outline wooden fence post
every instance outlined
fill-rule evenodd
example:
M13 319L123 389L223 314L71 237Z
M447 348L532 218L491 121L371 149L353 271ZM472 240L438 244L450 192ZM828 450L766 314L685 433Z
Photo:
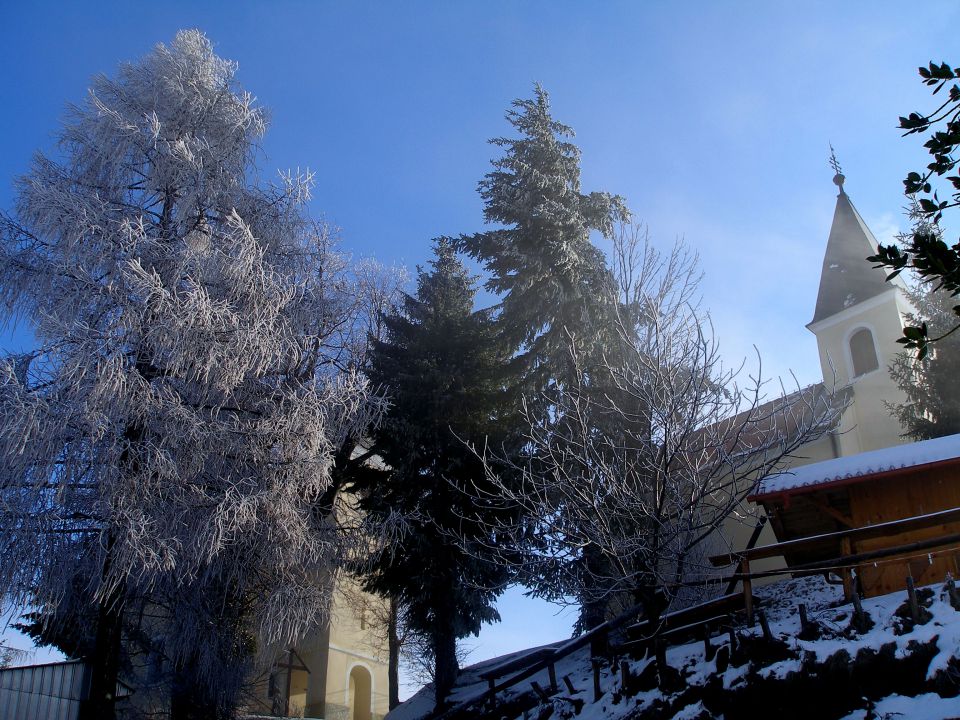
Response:
M868 616L863 609L860 596L857 592L853 592L852 599L854 610L854 624L857 631L861 633L866 632L868 624Z
M752 582L749 576L750 570L749 560L743 557L742 564L742 570L744 575L742 583L744 598L744 605L747 617L747 624L753 625L753 609Z
M665 687L668 679L669 667L666 660L666 641L662 639L658 638L654 640L655 654L657 666L658 678L658 686L662 691Z
M920 610L913 576L909 575L906 578L906 587L909 601L909 605L911 616L916 625L920 622Z
M594 702L598 701L602 695L600 683L600 661L598 657L592 657L593 680Z
M841 571L841 575L843 584L844 600L849 601L853 598L854 592L851 569L845 566ZM852 545L848 536L841 539L841 549L844 557L852 555Z
M762 609L758 609L757 614L761 627L764 639L771 643L774 639L772 634L765 614Z
M948 572L945 579L945 587L950 604L956 610L960 610L960 593L957 589L952 575Z
M531 685L541 700L541 701L545 703L549 702L550 698L549 694L535 681L531 681Z

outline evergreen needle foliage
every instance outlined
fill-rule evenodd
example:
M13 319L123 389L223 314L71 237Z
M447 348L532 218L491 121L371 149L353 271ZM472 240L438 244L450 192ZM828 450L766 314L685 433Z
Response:
M917 358L911 353L899 353L890 367L891 375L907 398L906 402L889 406L904 428L904 435L914 440L922 440L960 433L960 333L949 333L957 321L953 309L953 296L945 290L935 290L930 284L910 293L910 298L917 310L906 317L911 325L925 325L934 335L941 338L923 358Z
M545 419L547 426L562 427L565 421L559 395L583 379L581 361L598 368L605 353L615 344L616 284L602 253L591 241L591 232L611 239L616 225L630 216L622 197L603 192L582 193L580 178L580 150L570 141L574 130L552 118L547 92L536 84L533 99L516 99L506 117L519 137L500 137L489 141L504 153L492 162L493 170L478 184L486 221L502 227L460 238L456 246L484 264L489 276L485 287L500 297L495 316L498 333L513 353L512 368L530 412ZM602 619L603 610L584 599L582 625L590 626ZM597 561L591 546L578 553L577 564ZM526 580L541 586L545 579L536 577ZM594 578L598 573L588 570L581 575ZM589 385L599 385L599 378L590 377Z
M519 138L495 138L490 142L504 151L503 156L493 161L493 169L479 184L479 192L485 204L484 220L504 227L458 238L457 247L483 263L490 276L485 287L501 297L497 310L497 330L512 349L519 352L516 361L528 390L535 393L573 371L569 364L568 346L572 337L581 344L598 342L597 333L610 324L614 283L601 251L589 241L593 230L611 238L616 223L630 216L622 198L605 192L581 193L579 149L567 139L574 135L573 130L552 118L547 92L537 84L532 100L515 99L506 119L519 132Z
M501 448L515 423L501 377L507 357L487 312L473 312L474 284L447 239L437 240L430 271L419 269L417 296L405 296L402 308L385 318L386 339L373 342L370 378L388 390L391 405L374 438L374 450L386 466L381 477L356 481L363 509L374 522L398 511L410 516L407 534L388 552L380 556L366 582L367 589L396 598L404 608L409 629L429 639L435 662L435 696L439 707L452 687L457 672L456 639L479 632L482 623L499 620L493 603L512 575L506 566L488 561L486 548L496 540L486 529L501 509L494 502L480 503L469 490L487 485L484 464L467 442Z

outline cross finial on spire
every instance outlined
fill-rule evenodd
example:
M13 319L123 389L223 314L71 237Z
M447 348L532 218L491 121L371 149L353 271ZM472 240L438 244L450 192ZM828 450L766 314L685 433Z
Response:
M833 181L839 188L841 193L844 193L843 186L846 177L842 173L841 165L837 159L832 143L828 146L830 147L830 154L829 165L834 170L835 174Z

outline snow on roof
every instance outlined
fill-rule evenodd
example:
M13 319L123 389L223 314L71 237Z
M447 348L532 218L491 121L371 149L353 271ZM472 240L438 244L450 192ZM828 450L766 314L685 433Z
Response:
M760 497L803 487L823 485L859 477L949 460L960 457L960 434L886 448L807 465L772 475L764 479L754 497Z

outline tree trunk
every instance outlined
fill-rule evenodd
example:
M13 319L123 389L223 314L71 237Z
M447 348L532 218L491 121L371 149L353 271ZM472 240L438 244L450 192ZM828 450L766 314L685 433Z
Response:
M644 618L651 623L658 622L663 612L670 603L663 591L657 586L652 578L648 578L639 587L634 590L634 596L637 602L643 605L644 613Z
M171 684L170 703L170 720L217 720L223 716L210 696L209 688L199 687L193 673L186 671L182 667L175 674Z
M87 660L91 671L90 691L88 699L81 704L78 720L112 720L116 717L115 710L115 696L118 679L122 623L122 590L119 588L99 605L93 650Z
M435 604L434 611L435 624L431 633L434 656L434 687L436 707L438 710L445 707L446 701L456 681L459 669L456 653L457 639L455 628L456 606L454 598L448 587L441 586L433 596Z
M400 647L397 624L398 605L396 598L391 598L389 602L388 645L389 656L388 675L389 697L389 709L392 710L400 704L399 697L399 655Z
M435 690L436 708L439 709L443 707L456 681L459 669L456 654L456 637L452 627L452 622L445 622L442 627L436 627L433 633L435 661L435 675L434 684ZM438 626L442 624L438 622Z
M586 632L608 620L608 612L611 599L608 588L604 587L603 579L610 576L609 565L597 547L591 543L584 548L582 557L580 561L583 565L582 574L583 587L581 591L580 603L581 607L578 622L578 628L580 632Z

